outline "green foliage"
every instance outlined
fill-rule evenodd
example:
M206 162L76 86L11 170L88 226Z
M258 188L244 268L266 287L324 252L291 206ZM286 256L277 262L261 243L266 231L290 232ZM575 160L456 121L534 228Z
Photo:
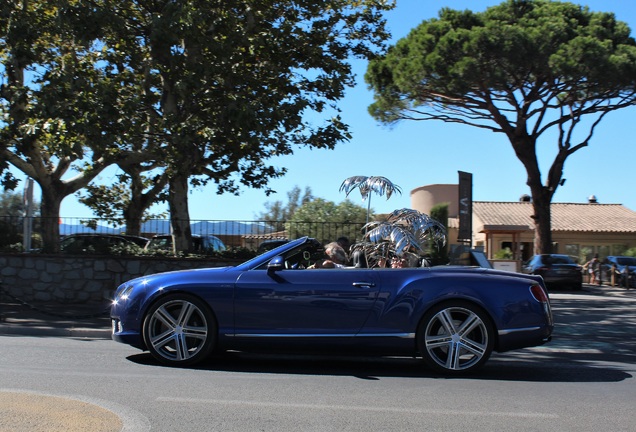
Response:
M5 217L20 217L24 216L26 210L22 194L18 193L14 193L5 191L0 196L0 218ZM36 202L35 207L37 211L38 206Z
M17 224L14 220L0 218L0 249L5 249L13 244L20 243L20 247L21 249L22 235L22 231L21 226Z
M23 217L26 212L25 204L21 194L4 191L0 196L0 248L13 251L18 246L22 251L23 223ZM39 205L36 201L33 206L33 215L36 216L39 214ZM33 243L31 247L36 247ZM36 236L38 240L40 236Z
M497 259L513 259L513 253L510 248L506 247L507 248L501 249L494 254L494 258Z
M440 108L449 120L500 130L503 126L492 112L494 103L520 107L522 116L539 121L544 109L588 106L592 113L608 109L607 104L595 106L595 102L626 95L633 101L634 77L636 73L636 45L627 24L619 21L610 13L590 12L588 8L569 3L540 0L516 1L509 0L480 13L442 9L438 19L425 20L405 38L401 39L386 55L371 62L365 78L376 93L376 100L369 110L380 121L391 122L415 116L427 119L442 118L435 110ZM536 111L523 105L523 101L536 103ZM551 105L542 107L537 102L552 101ZM451 107L462 107L458 112ZM615 101L622 106L625 101Z
M256 220L267 222L275 232L285 230L283 222L289 220L294 214L298 208L314 199L310 188L306 187L303 193L299 186L295 186L292 190L286 193L288 200L286 204L279 200L272 203L268 202L265 203L265 211L256 216Z
M429 245L430 249L431 265L441 265L449 263L448 248L448 242L442 246L431 241ZM430 217L440 223L444 228L447 233L448 231L448 217L449 213L448 211L449 203L441 203L432 207L430 213Z
M203 0L195 3L109 1L102 4L114 13L105 20L108 26L103 49L112 67L132 73L129 106L139 105L127 121L151 131L162 161L172 179L187 178L194 187L213 181L219 193L238 193L241 186L267 189L269 179L283 176L286 169L267 164L271 157L293 153L295 145L332 149L336 144L349 138L348 126L341 122L335 102L343 97L346 87L354 84L349 62L352 56L366 58L371 56L388 36L381 12L391 9L392 5L374 0L355 1L330 0L318 3L232 0L225 1ZM323 123L305 120L310 111L325 119ZM186 201L187 194L182 192L168 199Z
M286 225L286 229L290 238L296 238L304 236L315 238L323 243L331 242L342 236L347 237L352 244L358 239L362 238L362 229L366 220L366 208L353 204L349 199L338 204L321 198L317 198L304 204L298 208Z
M2 87L0 94L0 172L3 184L14 187L16 181L7 171L7 162L36 180L43 188L44 238L48 249L54 248L59 234L56 223L63 198L87 186L105 167L116 163L134 182L144 170L158 169L171 181L169 198L173 221L187 220L188 187L214 182L218 193L238 193L241 187L267 188L268 180L284 175L286 169L269 164L268 159L292 153L296 147L332 148L350 138L348 126L341 121L337 102L354 83L350 59L373 57L389 36L382 13L395 7L393 2L370 0L327 0L322 2L253 0L179 2L81 1L34 0L27 2L2 2L0 8L0 68ZM137 218L158 195L133 192L128 218ZM177 245L183 244L183 227L176 227ZM103 204L94 204L106 212Z
M39 183L42 190L42 234L46 251L56 251L59 240L58 217L62 199L82 188L110 163L114 163L120 155L117 138L122 131L122 124L116 119L123 114L116 105L121 89L125 88L112 79L101 56L101 44L96 41L102 34L101 8L86 5L78 1L35 0L27 2L2 2L0 8L0 79L2 86L0 93L0 170L6 170L5 161Z
M130 177L125 175L117 175L118 181L109 185L88 185L85 189L85 193L77 193L79 201L91 209L95 215L102 219L117 225L125 225L130 226L125 216L133 205L132 203L135 199L133 192L135 188ZM143 209L141 221L164 218L166 217L166 213L152 214L146 210L154 201L148 201L143 205ZM142 189L151 189L154 184L153 178L146 178L138 177ZM165 195L160 194L155 197L165 199ZM138 196L138 200L143 198Z
M525 169L536 212L535 218L537 249L548 254L552 246L550 234L550 203L563 178L563 169L567 157L588 145L597 126L607 113L633 105L636 101L636 43L627 24L617 20L613 13L592 12L586 7L567 2L542 0L509 0L479 13L442 8L438 18L424 21L382 55L370 61L365 79L376 95L368 111L379 121L390 124L402 120L437 120L468 125L505 134ZM554 159L549 169L541 169L536 154L537 143L544 135L556 140ZM590 118L590 123L582 123L582 118ZM541 172L547 173L547 178L542 180Z
M144 249L136 244L118 244L110 247L107 252L109 255L128 256L138 256L143 254Z
M629 256L636 257L636 248L631 248L627 250L624 253L625 256Z

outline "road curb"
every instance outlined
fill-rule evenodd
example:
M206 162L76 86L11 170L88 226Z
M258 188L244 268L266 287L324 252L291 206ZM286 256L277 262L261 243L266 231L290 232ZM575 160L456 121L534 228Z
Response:
M84 328L63 328L41 327L27 327L18 325L6 324L0 324L0 335L21 336L37 336L60 337L82 338L97 339L111 339L111 329L109 328L100 329Z

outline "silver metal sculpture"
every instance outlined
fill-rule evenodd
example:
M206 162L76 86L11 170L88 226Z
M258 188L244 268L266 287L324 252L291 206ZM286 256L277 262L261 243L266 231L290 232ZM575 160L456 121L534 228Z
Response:
M368 198L367 213L366 223L369 223L369 219L371 199L368 193L373 192L381 196L386 194L387 200L391 197L393 193L397 192L401 194L402 192L401 188L385 177L377 176L373 176L369 177L365 176L353 176L344 180L340 187L340 192L344 191L347 197L353 189L359 188L363 201Z
M435 246L439 248L445 246L447 233L444 225L427 215L411 209L394 210L384 221L374 221L366 224L364 241L356 244L352 249L364 252L368 267L381 266L393 257L400 257L414 253L418 255L424 252L428 245Z

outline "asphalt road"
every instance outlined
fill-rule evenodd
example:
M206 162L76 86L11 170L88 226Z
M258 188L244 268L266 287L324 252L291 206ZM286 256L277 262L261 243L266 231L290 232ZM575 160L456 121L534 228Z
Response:
M0 337L0 431L71 430L72 420L93 421L90 431L364 431L488 431L499 430L540 431L632 431L636 429L636 337L636 293L615 290L615 294L559 293L551 295L556 323L554 340L545 346L494 355L484 369L472 377L449 379L435 375L415 359L372 359L249 355L239 354L213 359L198 368L178 369L160 366L147 354L109 340L6 336ZM10 415L19 416L22 408L24 416L41 408L60 415L43 427L33 418L30 428L16 429Z

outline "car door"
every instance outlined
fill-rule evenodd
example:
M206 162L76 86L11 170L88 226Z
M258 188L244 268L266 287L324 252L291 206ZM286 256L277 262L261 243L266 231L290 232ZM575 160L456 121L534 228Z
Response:
M275 272L264 270L253 270L243 273L236 283L234 304L235 316L235 336L240 337L318 337L353 336L362 328L374 305L380 288L373 271L365 269L324 269L280 270Z

